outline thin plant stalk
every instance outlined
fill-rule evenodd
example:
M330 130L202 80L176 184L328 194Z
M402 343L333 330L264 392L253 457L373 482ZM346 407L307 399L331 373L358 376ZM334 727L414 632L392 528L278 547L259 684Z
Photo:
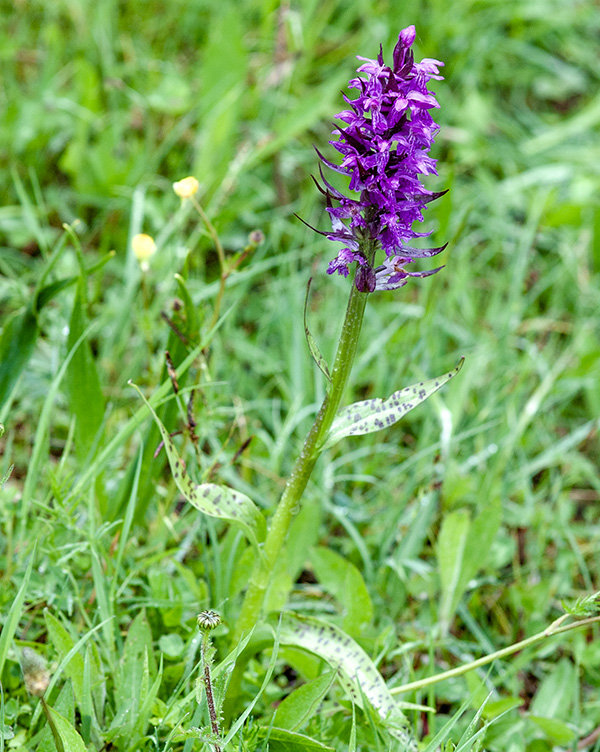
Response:
M234 631L234 642L236 642L255 625L259 618L272 573L277 570L277 563L293 517L297 509L314 467L340 405L348 382L356 354L368 293L358 291L356 285L352 284L347 309L326 395L294 466L270 524L261 557L256 559L250 581ZM366 257L372 260L375 250L373 241L366 241L364 250Z
M202 635L201 648L201 663L203 667L203 671L202 680L204 685L212 732L216 737L220 737L219 721L214 698L210 668L212 648L210 636L210 631L220 624L220 615L213 611L205 611L198 615L198 625ZM215 741L212 745L214 752L222 752L222 746Z
M203 634L201 651L202 653L202 661L204 664L203 678L212 731L217 737L220 733L212 688L210 668L206 655L209 645L210 639L208 630ZM217 744L213 745L214 752L221 752L221 747Z
M569 615L565 614L544 630L523 640L473 661L441 673L389 689L393 695L400 694L424 688L448 679L456 677L488 664L495 660L507 657L545 639L593 624L600 623L600 617L591 617L563 626L559 626Z
M210 323L209 330L215 326L219 318L220 310L225 289L226 280L229 275L229 271L227 267L224 250L216 231L195 195L191 196L192 204L201 217L213 240L217 253L221 270L219 288L216 299L212 319Z

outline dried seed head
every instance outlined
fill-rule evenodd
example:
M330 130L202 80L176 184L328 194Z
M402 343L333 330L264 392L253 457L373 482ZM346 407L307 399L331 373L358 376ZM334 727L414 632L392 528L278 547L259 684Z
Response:
M250 245L254 246L258 246L264 242L265 236L261 229L254 229L249 235L249 241Z
M32 695L36 697L41 697L45 692L50 682L50 675L47 668L45 659L29 647L24 647L21 653L21 666L27 691Z
M211 630L217 627L221 623L221 619L220 615L216 612L211 610L207 610L200 613L197 618L197 623L200 630Z

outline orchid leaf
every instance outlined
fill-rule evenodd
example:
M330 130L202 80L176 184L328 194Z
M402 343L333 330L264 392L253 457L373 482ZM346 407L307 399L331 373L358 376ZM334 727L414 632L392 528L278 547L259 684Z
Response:
M406 719L390 692L383 678L365 651L350 637L340 629L319 619L290 612L284 612L281 618L280 637L281 644L302 648L317 655L339 672L340 680L354 703L363 708L363 696L375 708L384 722L389 733L411 750L413 741L407 727Z
M418 383L393 393L388 399L384 400L377 398L358 402L340 410L334 420L327 438L322 448L331 446L341 439L348 436L361 435L376 432L395 424L409 412L423 402L457 374L461 369L465 358L461 358L459 364L451 371L439 377Z
M159 429L162 438L176 486L190 504L206 515L236 523L241 527L251 544L258 550L259 544L264 541L266 534L266 524L264 518L252 500L243 494L228 487L210 483L198 484L194 483L187 472L184 461L180 458L172 438L138 387L132 381L128 382L136 389L150 411Z
M320 350L316 341L309 329L307 323L307 312L309 292L312 278L308 281L305 299L304 310L304 319L303 317L305 334L310 353L315 363L327 379L331 383L331 375L326 361Z

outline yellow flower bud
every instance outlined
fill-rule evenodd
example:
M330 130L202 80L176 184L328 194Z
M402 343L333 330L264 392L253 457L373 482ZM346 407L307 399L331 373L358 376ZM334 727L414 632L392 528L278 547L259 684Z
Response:
M133 253L142 266L147 267L147 261L156 251L156 245L154 239L150 236L146 234L136 234L131 241Z
M189 198L196 194L199 188L199 182L195 177L189 176L177 182L173 183L173 190L181 199Z

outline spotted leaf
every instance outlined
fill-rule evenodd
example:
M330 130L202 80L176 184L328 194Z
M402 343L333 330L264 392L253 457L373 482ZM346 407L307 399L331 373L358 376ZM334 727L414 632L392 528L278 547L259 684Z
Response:
M340 410L334 420L328 436L322 448L327 448L343 438L349 436L366 434L376 432L393 425L439 389L460 371L465 359L461 358L459 364L451 371L439 377L418 383L393 393L388 399L384 400L377 398L358 402Z
M354 640L337 627L313 617L299 615L292 612L284 612L281 619L280 636L280 643L301 648L317 655L338 671L340 680L354 703L362 707L364 697L374 707L384 722L389 733L402 742L407 750L417 750L407 727L407 720L392 696L383 678L368 655Z
M138 392L152 414L161 434L169 462L173 478L178 489L190 504L203 513L209 516L222 519L239 525L253 546L258 550L259 545L264 541L266 533L266 523L259 510L249 497L228 487L210 483L197 484L191 479L171 437L153 409L136 385L129 382Z

